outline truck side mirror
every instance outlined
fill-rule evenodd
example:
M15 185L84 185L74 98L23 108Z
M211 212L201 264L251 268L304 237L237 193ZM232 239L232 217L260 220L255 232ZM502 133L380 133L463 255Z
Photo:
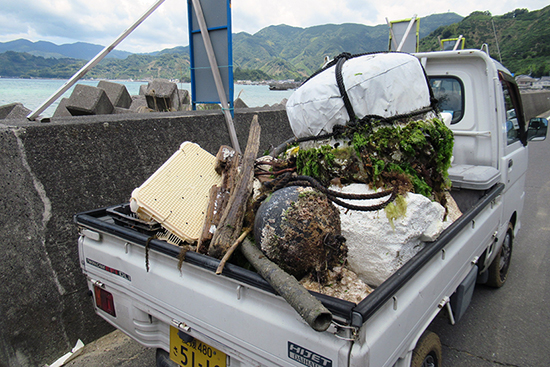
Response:
M548 120L544 118L536 117L538 118L531 118L529 122L528 130L527 135L528 133L528 141L542 141L546 139L547 132L548 128Z

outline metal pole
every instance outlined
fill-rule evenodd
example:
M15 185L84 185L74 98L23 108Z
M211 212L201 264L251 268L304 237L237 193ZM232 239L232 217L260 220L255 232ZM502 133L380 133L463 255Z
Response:
M201 5L199 0L192 0L193 6L195 10L201 33L215 82L219 98L222 105L222 110L225 116L227 126L233 147L237 152L241 153L241 152L231 114L229 110L229 106L223 86L221 76L218 67L210 37L208 31Z
M396 42L395 35L391 26L391 24L387 17L385 18L388 26L389 26L390 34L390 41L397 49L397 45L398 46ZM391 51L391 43L389 48L389 51Z
M166 0L159 0L147 11L130 27L125 31L112 43L106 47L75 74L60 88L41 105L27 116L27 119L34 120L47 108L81 78L92 68L96 65L124 39L139 26L142 22L162 4Z
M462 43L463 35L460 35L457 40L454 47L453 46L453 51L455 51L459 48L461 41Z
M417 17L417 15L415 14L412 19L411 19L403 37L396 51L400 52L401 51L408 36Z

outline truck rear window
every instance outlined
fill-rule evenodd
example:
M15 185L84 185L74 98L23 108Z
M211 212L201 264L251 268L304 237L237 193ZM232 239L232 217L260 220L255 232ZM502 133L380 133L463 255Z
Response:
M464 90L462 82L457 77L443 76L430 76L429 81L435 97L438 101L437 105L441 113L450 113L452 116L451 124L455 124L459 122L464 115L464 95L463 90Z

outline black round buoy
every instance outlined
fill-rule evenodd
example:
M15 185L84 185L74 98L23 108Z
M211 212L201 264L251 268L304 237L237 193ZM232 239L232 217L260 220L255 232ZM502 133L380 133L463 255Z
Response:
M345 260L347 250L344 244L344 240L340 233L340 218L338 209L329 201L325 194L308 187L300 187L292 186L276 191L262 203L256 214L254 229L256 243L267 257L284 270L298 279L313 271L320 273Z

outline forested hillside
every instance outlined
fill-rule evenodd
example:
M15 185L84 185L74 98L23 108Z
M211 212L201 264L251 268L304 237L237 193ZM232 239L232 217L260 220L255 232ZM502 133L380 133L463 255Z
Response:
M105 59L93 68L86 74L86 78L108 79L112 80L119 79L151 79L155 78L178 79L184 79L189 77L189 55L185 53L164 53L158 56L133 54L123 60L115 59ZM85 65L87 61L66 58L58 59L39 57L24 53L9 51L0 55L0 76L5 77L36 78L69 78Z
M339 25L329 24L306 28L291 27L286 25L280 25L267 27L252 35L243 32L233 35L234 74L235 80L303 79L318 69L322 64L325 56L333 57L342 52L359 53L386 50L388 46L388 25L368 26L357 24L345 24ZM63 45L59 46L46 42L32 42L24 40L18 40L0 44L0 50L20 51L0 54L0 76L11 77L69 78L92 57L89 52L84 60L75 60L73 55L77 52L82 52L82 44ZM106 59L88 73L85 77L111 79L139 79L160 78L190 80L188 47L177 47L144 55L133 54L122 60ZM424 36L443 25L447 25L460 21L462 17L453 13L431 15L420 21L420 37ZM100 45L88 45L96 52ZM72 55L70 59L62 56Z
M258 69L270 75L281 78L299 78L308 76L322 66L325 56L333 57L343 52L349 52L354 54L377 51L384 51L388 49L389 35L388 25L368 26L357 24L344 24L338 25L329 24L305 28L300 28L283 25L271 26L265 28L253 35L242 33L234 34L234 64L243 69ZM451 24L460 21L462 17L454 13L437 14L421 19L420 24L420 37L427 35L438 27Z
M491 55L494 59L502 61L503 65L516 74L527 74L537 77L550 74L550 5L540 10L530 12L526 9L517 9L501 16L493 16L487 12L474 12L458 23L439 28L428 36L421 40L420 47L421 51L432 51L440 48L438 39L457 37L461 35L465 38L465 47L480 49L483 44L487 44Z

